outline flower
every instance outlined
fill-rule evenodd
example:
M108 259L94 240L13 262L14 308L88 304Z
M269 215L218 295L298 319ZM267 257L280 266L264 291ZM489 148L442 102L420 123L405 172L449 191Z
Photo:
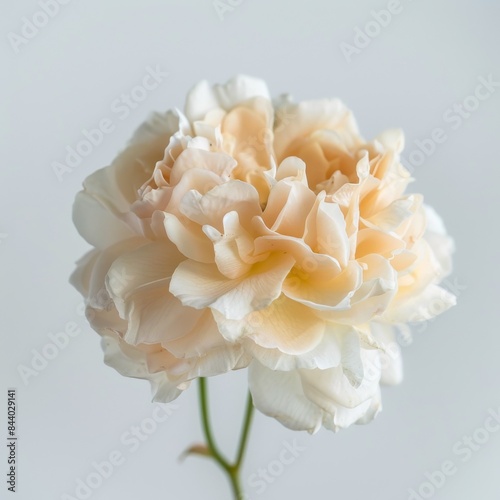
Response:
M389 130L368 143L361 137L352 114L339 99L295 102L285 95L273 103L264 82L240 75L222 86L201 82L189 93L184 114L178 111L155 115L136 132L126 149L107 167L88 177L74 204L74 221L81 235L95 248L79 262L71 281L86 299L88 317L94 329L102 335L106 362L126 376L150 379L156 401L171 401L187 388L191 380L249 367L249 385L256 408L293 429L315 432L322 426L334 430L369 421L381 410L380 384L398 384L402 377L401 354L395 337L407 323L426 321L455 304L455 297L438 285L450 271L453 246L438 215L423 203L423 196L405 192L412 178L399 159L405 142L401 131Z

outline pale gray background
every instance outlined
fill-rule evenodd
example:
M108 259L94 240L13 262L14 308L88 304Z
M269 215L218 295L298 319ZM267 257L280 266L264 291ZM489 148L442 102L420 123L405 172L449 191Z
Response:
M500 88L455 131L443 121L443 112L473 93L479 76L500 78L499 31L500 5L498 1L401 1L404 10L348 64L338 45L352 42L355 26L364 26L371 18L370 10L386 8L387 1L245 0L220 21L210 0L90 0L70 2L16 55L8 40L9 31L19 33L25 16L31 18L40 8L35 0L3 1L0 25L2 66L1 161L0 185L1 359L0 448L5 450L5 388L18 387L19 419L19 493L9 495L1 479L0 498L55 500L74 492L76 478L89 475L92 462L105 460L112 450L122 450L127 460L92 496L92 500L191 499L217 500L230 498L224 476L210 463L194 457L181 464L176 459L188 445L200 439L195 387L178 400L179 410L132 455L120 442L120 435L152 413L147 383L123 378L102 363L98 337L76 311L81 297L66 283L74 262L88 248L73 227L70 216L72 201L86 175L111 161L133 131L151 111L183 106L185 91L202 78L221 83L239 71L266 79L273 94L289 91L298 99L339 96L353 109L365 137L372 137L387 127L401 126L406 132L408 152L414 150L414 140L428 137L436 126L446 129L448 139L416 170L414 187L442 214L457 244L454 278L462 287L457 308L429 324L404 351L406 377L401 386L384 390L384 410L374 423L335 434L323 430L314 436L289 431L270 419L257 415L243 478L277 459L285 441L295 440L307 449L261 494L248 487L249 498L266 500L311 498L406 500L409 488L416 488L448 458L460 468L433 497L445 500L500 499L500 433L494 434L464 465L452 450L456 442L482 425L490 409L500 408L500 379L498 315L499 270L497 240L499 200L498 152ZM245 390L245 373L218 378L211 386L219 441L230 452L236 440ZM92 128L104 117L113 117L117 127L85 161L58 183L50 163L63 160L66 145L76 146L83 128ZM83 332L25 387L18 374L18 364L30 365L33 349L42 349L50 332L60 331L69 320L80 324ZM147 66L157 64L170 72L170 77L122 122L110 110L110 103L141 80ZM0 453L0 473L4 478L5 451Z

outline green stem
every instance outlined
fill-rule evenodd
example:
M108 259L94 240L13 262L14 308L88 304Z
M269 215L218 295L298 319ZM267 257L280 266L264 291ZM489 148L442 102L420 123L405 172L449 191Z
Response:
M249 392L247 399L247 404L245 414L245 418L242 432L238 449L238 453L235 465L237 469L239 469L244 457L248 441L250 428L251 426L254 408L252 398Z
M228 472L229 476L230 483L232 488L233 495L235 500L241 500L244 498L243 495L243 489L241 488L239 476L239 471L233 469L233 471L232 472Z
M210 421L208 409L208 399L206 379L201 377L199 380L199 386L200 404L201 408L203 429L208 446L213 458L227 471L232 467L219 451L215 443L210 426Z
M240 470L248 442L249 433L253 414L253 403L250 393L248 396L242 432L239 443L236 461L232 464L221 454L216 444L212 433L209 416L207 383L205 378L199 378L199 393L203 430L211 456L221 467L226 473L229 479L235 500L239 500L243 499L243 491L240 480Z

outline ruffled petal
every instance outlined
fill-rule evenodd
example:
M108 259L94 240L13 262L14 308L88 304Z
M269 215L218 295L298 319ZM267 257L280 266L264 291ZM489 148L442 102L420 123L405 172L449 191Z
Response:
M168 341L182 337L193 329L201 316L202 312L184 307L169 291L169 285L171 277L176 267L184 258L172 244L162 243L151 243L131 252L123 254L111 265L106 277L106 287L121 317L128 320L128 328L123 339L130 344L164 344Z
M199 263L191 260L187 260L179 265L174 273L170 286L170 290L183 304L199 309L210 307L219 312L229 319L240 320L248 314L267 307L280 295L283 281L293 264L293 258L280 254L274 254L265 261L255 264L247 274L238 279L229 279L220 272L216 266Z
M287 298L283 295L280 299L273 302L265 309L251 313L245 320L243 330L257 345L269 349L277 349L286 354L299 355L311 351L322 341L325 330L325 322L314 315L310 308ZM224 335L224 324L218 323Z
M308 399L303 392L299 372L295 371L284 372L270 370L254 360L249 367L249 387L255 407L264 414L274 418L292 430L306 430L311 433L317 432L321 426L323 419L323 413L320 408Z

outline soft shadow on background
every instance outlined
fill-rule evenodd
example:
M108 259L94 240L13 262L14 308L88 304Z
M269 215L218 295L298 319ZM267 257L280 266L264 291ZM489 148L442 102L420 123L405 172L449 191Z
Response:
M124 458L91 494L91 500L229 498L225 479L213 465L198 458L177 461L184 449L201 439L195 386L170 407L168 418L157 425L147 383L123 378L103 364L98 337L83 319L80 295L67 284L76 259L89 248L72 227L71 214L72 201L86 175L110 162L136 128L151 111L183 106L186 91L201 78L222 83L238 72L265 78L274 96L289 91L296 99L341 97L353 110L365 137L370 138L387 128L402 127L406 134L405 158L416 179L412 189L423 194L443 217L456 241L455 269L446 286L458 295L458 306L440 318L416 329L413 343L404 348L405 380L401 386L383 391L384 410L374 423L335 434L322 430L315 436L289 431L270 419L257 415L243 478L251 500L321 498L398 500L416 498L410 490L443 500L499 500L500 427L483 428L490 414L500 415L498 310L499 272L495 234L498 226L498 146L500 104L499 3L494 1L360 1L356 2L233 0L67 2L56 6L44 17L40 1L13 2L0 21L1 52L4 63L0 185L1 378L0 433L5 439L6 391L11 386L18 391L19 491L14 496L0 483L0 498L51 500L74 496L79 479L85 479L115 451ZM225 451L231 452L239 428L246 387L245 371L210 381L217 435ZM110 130L82 161L58 178L52 167L84 138L84 134L105 119L112 120ZM139 84L150 67L168 73L140 102L124 102L122 96ZM65 330L76 334L55 352L46 347L55 335ZM282 467L275 465L286 446L295 447L295 461ZM444 479L436 472L451 460L455 471ZM5 449L0 455L1 471L7 470ZM150 432L134 438L135 425ZM255 481L263 468L270 480ZM473 98L482 81L481 99Z

